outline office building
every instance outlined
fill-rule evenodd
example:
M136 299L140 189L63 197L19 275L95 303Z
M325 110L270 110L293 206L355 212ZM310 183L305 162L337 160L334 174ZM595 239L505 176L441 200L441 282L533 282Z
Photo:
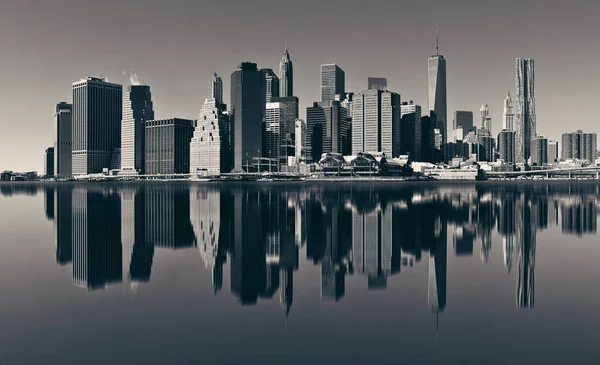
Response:
M399 94L390 91L374 90L366 90L354 96L353 104L352 125L352 154L355 155L361 152L383 152L389 157L397 157L400 153L400 123L401 103Z
M273 97L279 97L280 87L280 81L278 77L272 69L263 69L259 70L263 73L264 79L264 83L265 101L269 103Z
M224 104L217 102L217 99L216 98L206 99L199 114L190 144L190 168L189 173L193 175L217 175L230 172L232 160L231 155L229 115L221 108Z
M509 92L504 102L503 123L503 129L509 131L514 131L514 110L513 101L510 92Z
M177 118L170 119L150 120L145 122L146 155L145 170L146 174L190 174L190 142L194 133L194 121Z
M287 157L294 156L295 142L295 123L299 116L299 98L292 96L288 97L276 97L271 99L271 104L277 104L277 108L281 109L280 128L280 136L279 155L281 159L280 164L286 164Z
M72 105L65 102L60 102L56 107L54 117L54 174L59 177L68 177L72 175Z
M494 141L492 137L488 134L489 135L483 135L478 137L479 142L478 147L478 161L490 162L494 162Z
M453 129L456 133L456 131L462 129L462 135L463 137L472 131L476 130L473 121L473 112L467 111L455 111L454 118ZM455 138L456 141L460 139ZM455 133L455 137L457 136Z
M226 108L222 106L223 102L223 87L222 78L216 73L213 74L212 85L212 94L211 92L212 97L215 101L215 103L220 109L225 110Z
M387 80L386 78L368 77L368 89L370 90L375 89L384 91L387 90Z
M145 160L145 121L154 119L153 104L151 98L150 87L145 85L130 85L128 89L123 105L123 118L121 124L121 170L124 172L137 172L144 174Z
M447 99L446 76L446 60L443 56L439 54L439 36L436 35L436 53L428 59L428 77L429 99L429 110L435 111L437 118L437 127L440 131L442 143L446 143L448 139L447 136Z
M531 142L531 162L532 166L540 166L544 165L548 163L548 139L541 136L536 136Z
M80 174L101 173L104 168L109 168L113 154L120 147L121 139L122 101L122 85L110 83L102 78L89 77L73 84L72 140L72 171L73 175Z
M596 133L585 133L581 130L574 131L576 132L562 134L562 160L586 160L593 163L597 157L597 137Z
M54 147L49 147L45 150L44 165L44 172L45 176L54 176L55 174L54 162L55 158L55 152Z
M231 119L233 126L233 149L234 171L242 171L254 158L262 157L264 128L263 121L266 104L263 79L264 74L258 70L256 63L241 63L231 76Z
M335 95L344 95L345 91L345 72L339 67L335 64L325 64L321 66L321 101L324 102L331 101L335 101Z
M498 138L499 158L506 163L515 163L515 136L516 132L509 130L504 129L498 134Z
M281 59L280 63L279 74L280 90L279 97L289 97L294 96L293 91L293 64L290 57L287 47L286 47Z
M351 130L352 126L349 122L346 109L341 106L339 101L330 101L326 102L313 103L313 106L307 108L306 119L307 130L305 150L307 158L311 158L313 162L318 162L321 158L321 154L332 152L348 155L352 152L351 141Z
M515 147L516 151L516 163L526 163L531 155L531 141L536 135L535 89L534 59L516 58L516 87L517 91L516 100L515 125L516 133Z
M558 152L558 141L550 140L548 142L548 163L552 163L557 162L559 157Z
M492 132L491 127L492 119L491 119L489 106L487 104L483 104L480 109L481 123L481 128L485 129L491 133Z
M435 155L434 151L435 147L435 132L434 134L436 119L434 111L430 111L428 115L423 115L421 118L421 149L422 147L421 157L422 161L427 162L435 162Z
M422 107L411 102L403 102L401 106L400 137L400 146L399 155L409 154L414 161L423 161L422 154L422 111Z
M300 161L306 158L306 153L305 148L306 150L307 130L307 125L305 121L301 119L297 119L295 123L295 153L296 161Z

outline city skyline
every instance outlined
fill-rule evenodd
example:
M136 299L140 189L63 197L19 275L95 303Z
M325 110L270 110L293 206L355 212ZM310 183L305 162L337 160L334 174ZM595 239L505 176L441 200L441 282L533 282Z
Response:
M323 22L308 30L303 19L310 4L296 4L290 16L273 9L262 15L256 8L248 11L260 17L279 15L276 22L285 24L288 46L294 62L295 92L300 99L300 118L304 117L304 109L319 98L319 66L334 61L346 71L347 89L355 92L363 89L368 76L374 75L388 78L389 88L423 106L427 105L427 59L435 50L435 24L440 23L440 51L448 60L448 113L458 110L477 110L482 103L491 105L494 132L501 130L502 102L507 92L514 90L514 58L528 56L537 60L536 100L540 134L557 140L562 132L560 121L574 116L557 106L556 100L568 95L574 99L574 110L581 111L594 99L593 86L597 82L588 82L592 68L586 60L594 58L595 51L580 45L593 42L593 14L598 5L587 0L587 7L559 7L550 3L542 13L536 13L536 4L519 2L522 11L516 12L517 1L489 4L492 9L513 14L515 20L509 27L501 18L487 16L495 12L477 7L472 0L450 5L435 1L426 1L402 12L410 12L414 20L391 26L384 21L402 9L401 4L394 5L374 29L352 36L352 47L344 24ZM285 46L284 37L235 14L245 34L224 29L218 43L196 35L206 32L216 20L191 27L173 27L167 32L151 29L140 29L139 23L125 15L138 8L142 19L170 24L177 19L190 17L197 5L184 4L177 6L154 5L140 10L136 0L116 6L109 1L92 6L64 0L59 5L68 6L76 15L96 11L98 20L76 21L67 28L48 21L61 9L50 2L33 5L18 3L3 8L0 43L7 54L0 71L5 81L18 86L0 97L4 106L22 105L22 95L31 90L37 104L25 110L23 118L36 126L35 131L22 127L12 127L7 117L1 117L0 145L3 151L19 148L17 141L27 140L27 150L18 157L0 152L0 169L42 170L42 152L52 144L52 108L59 100L69 101L69 83L89 75L99 75L126 86L129 70L133 68L143 83L151 86L157 117L176 115L191 119L197 115L206 96L200 86L210 80L214 71L227 76L244 59L276 70ZM418 25L418 31L412 33L410 54L403 54L393 31L406 32ZM371 15L374 9L349 7L346 1L343 12L348 20ZM183 57L172 59L154 55L156 47L180 53ZM117 26L109 32L99 32L100 19L110 18ZM234 9L231 3L213 3L206 7L218 12ZM559 20L568 31L547 27L547 18ZM593 124L580 115L581 129L592 130ZM565 75L559 72L567 61L573 70ZM326 4L325 10L337 9L342 3ZM357 55L357 50L369 54L369 60ZM45 13L45 18L32 17L34 13ZM208 57L198 51L212 49ZM228 94L230 85L224 85L224 94ZM379 34L378 42L373 42L373 34ZM182 42L165 42L178 37ZM531 32L535 26L544 32ZM145 39L153 39L152 48ZM318 35L334 32L323 38ZM94 48L88 46L93 38ZM478 18L480 12L486 16Z

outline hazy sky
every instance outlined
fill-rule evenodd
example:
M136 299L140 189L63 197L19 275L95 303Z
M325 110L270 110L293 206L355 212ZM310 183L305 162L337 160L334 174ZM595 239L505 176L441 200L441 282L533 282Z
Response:
M455 110L473 110L477 116L481 103L490 104L495 136L501 127L503 101L508 91L514 94L515 57L533 57L536 61L536 91L538 134L555 139L563 132L578 129L600 132L594 109L599 99L600 72L599 68L600 0L572 0L568 2L551 0L423 0L401 1L360 0L295 1L251 0L0 0L0 106L4 112L0 114L0 169L43 171L43 152L53 141L53 107L59 101L71 101L71 83L89 75L105 77L114 82L128 84L127 72L133 67L142 82L151 86L156 117L196 117L205 98L210 95L210 80L214 71L223 76L225 99L229 99L230 75L241 61L256 61L259 66L277 69L286 38L295 70L295 93L301 100L301 117L305 116L305 107L319 98L319 64L335 62L345 70L347 90L358 92L366 88L368 76L387 77L389 89L400 93L404 100L413 100L427 109L427 58L435 51L435 23L440 27L440 51L447 59L449 120Z

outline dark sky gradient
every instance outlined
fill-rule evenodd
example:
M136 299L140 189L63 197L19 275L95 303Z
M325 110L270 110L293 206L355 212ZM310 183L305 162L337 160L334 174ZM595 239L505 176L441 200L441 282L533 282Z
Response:
M319 98L319 66L323 63L337 62L346 72L348 90L357 92L366 88L368 76L387 77L390 89L427 107L427 58L435 51L435 23L440 25L440 51L448 59L448 116L458 109L477 111L483 102L491 106L494 136L501 127L502 104L508 90L514 94L515 57L533 57L536 61L536 97L539 134L556 140L562 132L578 129L597 131L597 116L593 111L599 98L600 73L598 67L600 51L598 46L600 7L598 0L572 0L568 2L521 0L491 1L483 0L347 1L195 0L2 0L0 6L0 79L3 83L0 95L0 169L43 170L43 150L52 144L53 106L60 101L71 101L71 83L89 75L106 77L113 82L128 83L126 72L133 66L141 81L151 86L157 118L174 117L195 118L209 92L212 72L221 73L225 82L225 100L229 99L230 75L240 61L254 61L261 67L278 68L286 35L295 70L295 92L301 101L301 118L305 113L305 106Z

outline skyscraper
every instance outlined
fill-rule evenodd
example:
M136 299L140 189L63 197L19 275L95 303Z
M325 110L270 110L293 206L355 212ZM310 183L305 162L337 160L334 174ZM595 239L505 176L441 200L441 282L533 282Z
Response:
M429 94L429 110L433 110L437 116L437 121L442 137L442 142L447 143L447 99L446 76L446 61L444 57L439 54L439 36L436 35L436 51L435 55L431 56L428 61L428 72Z
M217 73L214 73L212 81L212 99L216 100L215 101L215 104L218 106L223 103L223 89L222 78L217 75Z
M264 83L264 74L258 70L256 64L246 62L238 65L238 69L231 74L231 115L233 127L233 155L234 165L233 167L235 171L242 171L247 165L252 163L252 159L256 157L262 157L264 128L263 119L265 114L266 98Z
M536 136L531 142L531 164L537 166L541 166L548 163L548 139L541 136Z
M273 97L279 97L280 87L280 80L272 69L260 69L264 76L264 84L265 100L267 103L270 102Z
M53 176L55 175L55 171L54 164L55 156L54 158L55 152L54 147L49 147L45 150L44 161L44 172L45 176Z
M54 132L54 175L61 177L67 177L72 175L72 105L65 102L62 102L56 105L55 113Z
M423 162L434 162L436 157L434 152L435 146L435 135L434 131L435 127L435 113L431 111L426 115L422 115L421 120L421 144L422 150L421 154Z
M145 121L154 119L153 104L151 98L150 87L145 85L130 85L123 104L123 118L121 124L121 170L129 172L137 171L142 174L144 173L145 161Z
M455 111L453 124L454 138L456 140L462 140L464 136L465 136L471 131L476 130L473 120L473 112L469 111ZM459 131L457 135L458 130L462 130L462 137Z
M487 104L483 104L480 109L481 123L481 128L485 129L489 132L491 133L491 127L492 119L491 119L489 106Z
M305 152L306 146L306 142L307 126L305 121L301 119L297 119L295 123L295 156L298 163L302 158L306 158L306 154Z
M499 157L502 160L506 163L515 163L515 132L507 129L501 131L498 135L498 139Z
M400 137L400 147L399 154L409 154L414 161L423 161L422 156L422 142L421 138L422 130L421 117L422 111L421 106L415 104L412 102L403 102L401 106Z
M273 97L269 103L268 101L266 106L265 127L265 156L271 158L278 158L278 165L286 164L288 156L294 156L295 134L295 124L298 117L298 97Z
M336 95L344 95L345 91L345 72L339 67L335 64L325 64L321 66L321 102L330 101L334 101Z
M330 101L328 102L313 103L313 107L308 107L306 114L307 118L306 123L307 132L305 149L307 158L311 157L314 162L319 162L322 153L335 152L333 153L351 154L351 141L349 140L351 127L352 127L347 117L347 109L341 106L339 101Z
M354 156L360 152L383 152L389 157L397 157L400 153L400 111L401 103L399 94L389 91L384 91L376 89L366 90L358 94L354 95L353 104L352 127L352 152Z
M217 99L216 98L206 99L199 114L197 123L190 144L190 174L213 175L218 175L221 173L228 173L231 169L231 162L230 129L229 116L221 108L225 104L217 103Z
M289 97L294 96L293 91L293 64L290 57L287 47L286 47L280 62L279 75L280 87L280 91L279 95L282 97Z
M531 141L536 135L535 91L534 86L535 77L534 76L534 59L516 58L516 87L517 91L515 120L516 136L515 144L516 148L516 163L526 163L531 156Z
M72 174L80 174L101 173L103 168L109 168L113 152L120 147L121 139L122 102L122 85L110 83L102 78L89 77L73 83L72 142Z
M145 122L146 155L145 170L146 174L188 174L190 171L190 144L194 131L194 121L177 118L157 120L150 120Z
M504 103L503 124L503 129L509 131L514 131L514 112L513 101L509 91Z
M593 163L597 157L597 137L596 133L584 133L581 129L574 132L562 134L562 160L586 160Z
M558 141L550 140L548 142L548 163L553 163L557 161L558 161Z

